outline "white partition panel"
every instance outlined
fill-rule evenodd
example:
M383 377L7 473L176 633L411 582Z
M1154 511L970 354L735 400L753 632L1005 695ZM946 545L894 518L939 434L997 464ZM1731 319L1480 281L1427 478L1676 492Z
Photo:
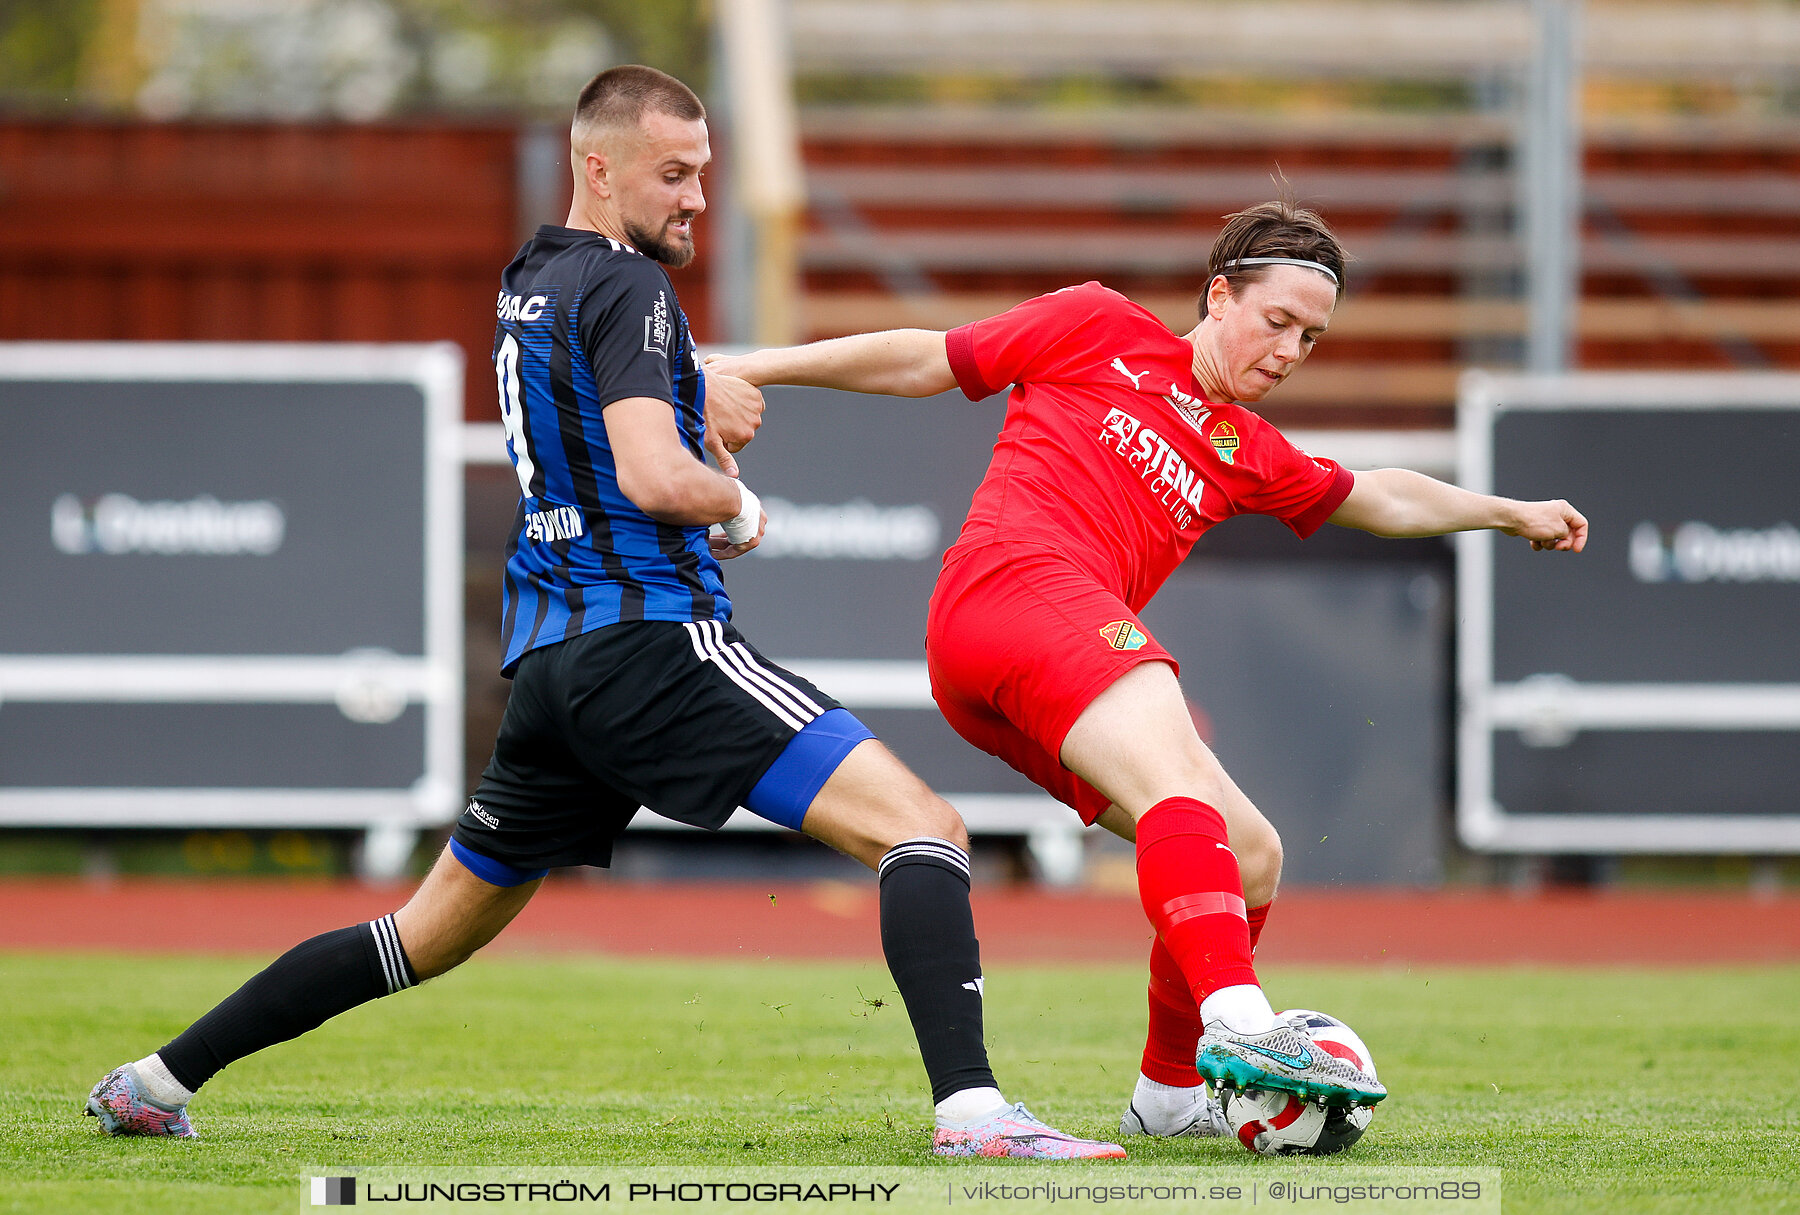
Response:
M1460 405L1461 478L1472 489L1522 498L1566 497L1593 525L1586 553L1534 553L1524 542L1483 531L1459 536L1459 832L1469 846L1492 851L1769 853L1800 851L1800 375L1728 374L1586 374L1550 377L1465 377Z
M451 821L462 798L462 353L453 345L156 344L0 344L0 824L51 826L214 825L372 827L390 832Z

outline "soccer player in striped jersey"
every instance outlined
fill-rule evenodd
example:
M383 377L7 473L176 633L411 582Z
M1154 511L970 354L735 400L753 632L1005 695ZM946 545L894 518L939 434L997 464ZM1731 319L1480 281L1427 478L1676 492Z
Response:
M737 478L725 436L754 432L761 393L731 378L710 392L664 265L684 266L694 256L693 222L705 207L700 174L711 159L703 108L684 84L650 68L627 66L601 73L581 93L571 130L574 196L566 226L542 226L501 275L494 357L500 408L521 494L504 580L504 671L514 682L492 757L443 854L412 899L393 915L303 941L154 1055L112 1071L86 1103L111 1133L192 1136L185 1105L206 1080L238 1057L302 1034L335 1014L450 970L492 939L525 906L551 866L608 865L614 841L641 805L698 827L718 829L739 806L830 844L878 872L883 952L911 1018L936 1105L935 1153L1049 1159L1123 1157L1122 1148L1061 1133L1001 1096L984 1050L979 955L969 904L968 836L958 814L887 751L857 719L810 683L766 660L734 629L719 562L754 548L766 522L755 495ZM703 462L710 446L724 473Z
M1251 409L1301 365L1325 331L1343 288L1345 253L1321 218L1284 202L1269 202L1231 217L1215 243L1194 329L1176 336L1148 311L1095 282L1065 288L947 333L904 329L708 360L710 371L761 385L787 383L919 397L959 388L974 401L1012 387L995 454L956 544L947 552L928 615L926 649L934 696L948 721L972 744L1004 759L1081 815L1136 843L1139 895L1153 927L1149 1032L1137 1088L1122 1121L1121 1134L1220 1135L1225 1122L1201 1080L1288 1091L1333 1104L1372 1104L1386 1095L1377 1079L1311 1045L1304 1033L1278 1022L1256 978L1251 955L1280 877L1280 837L1198 736L1176 678L1177 663L1137 615L1206 529L1238 513L1270 514L1304 538L1326 522L1388 536L1422 536L1485 527L1528 539L1537 550L1580 551L1587 523L1566 501L1523 502L1471 493L1404 469L1352 472L1299 450Z

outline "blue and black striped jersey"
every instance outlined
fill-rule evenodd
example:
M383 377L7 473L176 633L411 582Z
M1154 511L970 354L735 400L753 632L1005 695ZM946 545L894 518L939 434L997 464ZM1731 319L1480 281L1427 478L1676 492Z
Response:
M498 301L494 359L507 442L522 494L507 555L503 610L504 673L509 674L526 651L621 621L730 619L730 604L704 528L658 523L621 493L602 414L608 404L632 397L651 397L671 402L682 441L697 458L704 458L704 381L685 318L663 267L630 247L594 232L545 225L527 242L504 272Z

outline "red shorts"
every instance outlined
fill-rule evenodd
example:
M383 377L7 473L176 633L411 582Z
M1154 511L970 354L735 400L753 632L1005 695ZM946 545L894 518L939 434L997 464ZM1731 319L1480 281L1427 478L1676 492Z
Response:
M1093 824L1110 800L1061 765L1061 743L1081 713L1106 688L1140 662L1163 661L1176 668L1174 658L1151 637L1124 601L1053 549L1027 544L992 544L957 555L941 573L929 606L926 647L933 696L947 720L970 744L999 757Z

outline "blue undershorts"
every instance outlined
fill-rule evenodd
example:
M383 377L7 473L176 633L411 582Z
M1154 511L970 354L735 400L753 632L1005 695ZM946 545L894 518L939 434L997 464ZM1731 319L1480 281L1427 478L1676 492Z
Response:
M807 811L823 786L857 744L876 736L846 708L832 708L814 719L795 735L750 791L744 807L763 818L794 830L800 830ZM480 880L499 887L515 887L545 876L547 869L521 869L477 852L452 837L449 848L458 861Z
M515 887L542 877L548 873L548 869L525 870L521 869L478 853L462 844L460 840L452 838L449 845L452 855L472 873L486 883L500 887Z
M833 708L818 716L797 733L754 786L743 804L752 812L768 820L797 831L801 829L805 814L822 787L856 745L876 736L847 709Z

